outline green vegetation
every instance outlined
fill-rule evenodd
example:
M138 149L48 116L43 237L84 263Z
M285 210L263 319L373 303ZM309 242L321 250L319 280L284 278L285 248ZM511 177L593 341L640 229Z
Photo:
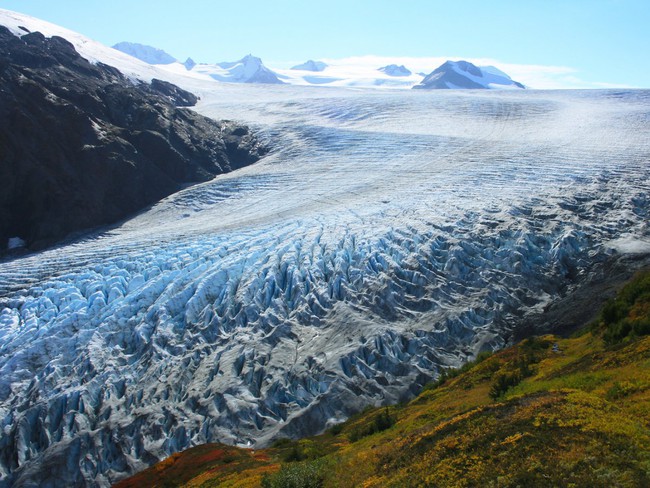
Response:
M491 399L496 400L503 396L510 388L516 386L525 378L532 376L536 370L530 367L540 361L542 357L541 354L547 350L550 345L550 341L540 339L534 336L520 343L520 351L515 360L505 364L505 371L498 374L491 386L489 393Z
M376 414L372 420L364 425L360 425L353 428L349 434L350 442L356 442L362 438L386 430L395 424L396 420L395 416L390 414L388 406L377 414Z
M650 273L639 275L624 287L615 299L609 300L605 305L601 313L600 322L596 326L604 330L604 339L606 343L611 345L619 343L628 337L636 337L650 334Z
M650 486L650 339L642 325L650 319L648 292L650 273L644 273L624 288L616 299L609 302L589 332L565 338L551 336L533 337L497 353L480 355L476 360L432 383L412 402L394 407L371 408L319 436L297 441L281 439L268 449L253 451L216 445L199 447L172 457L117 486L129 486L244 487L390 487L423 486L448 487L515 487L519 486L630 487Z
M449 380L454 378L470 370L475 366L488 358L492 355L492 351L483 351L478 354L474 360L466 362L461 368L446 368L442 370L437 379L424 386L423 391L435 389L445 384Z
M326 478L326 466L322 459L298 463L281 466L280 470L272 474L265 474L262 479L261 484L262 488L321 488Z

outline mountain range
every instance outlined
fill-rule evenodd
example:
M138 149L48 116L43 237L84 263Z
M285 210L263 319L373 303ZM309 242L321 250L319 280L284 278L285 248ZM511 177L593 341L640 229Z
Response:
M470 89L525 88L523 84L513 81L508 75L493 67L478 67L466 61L447 61L426 76L415 74L403 65L391 64L371 70L364 70L354 66L343 67L321 61L310 60L292 67L288 70L273 70L265 66L261 59L250 54L235 62L221 62L213 64L187 62L183 63L187 70L206 75L223 82L241 83L290 84L300 85L402 88L435 89ZM114 48L150 64L159 65L170 65L177 61L171 56L157 48L126 42L115 44Z

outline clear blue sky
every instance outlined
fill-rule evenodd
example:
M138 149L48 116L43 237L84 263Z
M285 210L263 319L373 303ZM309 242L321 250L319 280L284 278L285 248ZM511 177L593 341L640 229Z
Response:
M239 59L248 52L274 62L367 55L394 56L447 56L497 59L505 63L565 66L575 68L580 78L590 81L650 88L650 0L410 0L402 2L394 0L225 0L152 1L148 0L2 0L0 7L32 15L79 32L108 45L123 41L139 42L161 48L180 59L190 56L200 63Z

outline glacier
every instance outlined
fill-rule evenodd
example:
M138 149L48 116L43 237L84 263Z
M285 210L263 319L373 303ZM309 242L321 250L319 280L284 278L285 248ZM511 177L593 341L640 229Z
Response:
M313 434L369 405L389 404L411 397L443 368L458 366L482 350L501 348L531 324L546 332L543 311L605 277L615 262L633 268L647 262L650 240L648 198L650 187L650 90L479 92L366 91L350 89L222 84L200 85L201 100L195 109L204 115L241 121L253 127L274 150L255 165L182 190L127 221L50 250L0 262L0 486L106 486L183 448L206 442L264 446L275 437Z

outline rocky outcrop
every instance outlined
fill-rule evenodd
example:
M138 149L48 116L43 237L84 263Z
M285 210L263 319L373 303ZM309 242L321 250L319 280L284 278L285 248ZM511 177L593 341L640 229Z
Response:
M49 245L74 232L116 222L178 190L187 183L206 181L219 174L256 162L266 151L247 128L227 121L218 122L177 106L192 106L198 101L195 96L167 82L155 80L150 84L134 84L114 68L101 64L91 64L79 55L68 41L59 37L46 38L37 31L18 37L0 25L0 180L3 184L0 194L0 249L6 248L11 238L20 238L32 249Z

